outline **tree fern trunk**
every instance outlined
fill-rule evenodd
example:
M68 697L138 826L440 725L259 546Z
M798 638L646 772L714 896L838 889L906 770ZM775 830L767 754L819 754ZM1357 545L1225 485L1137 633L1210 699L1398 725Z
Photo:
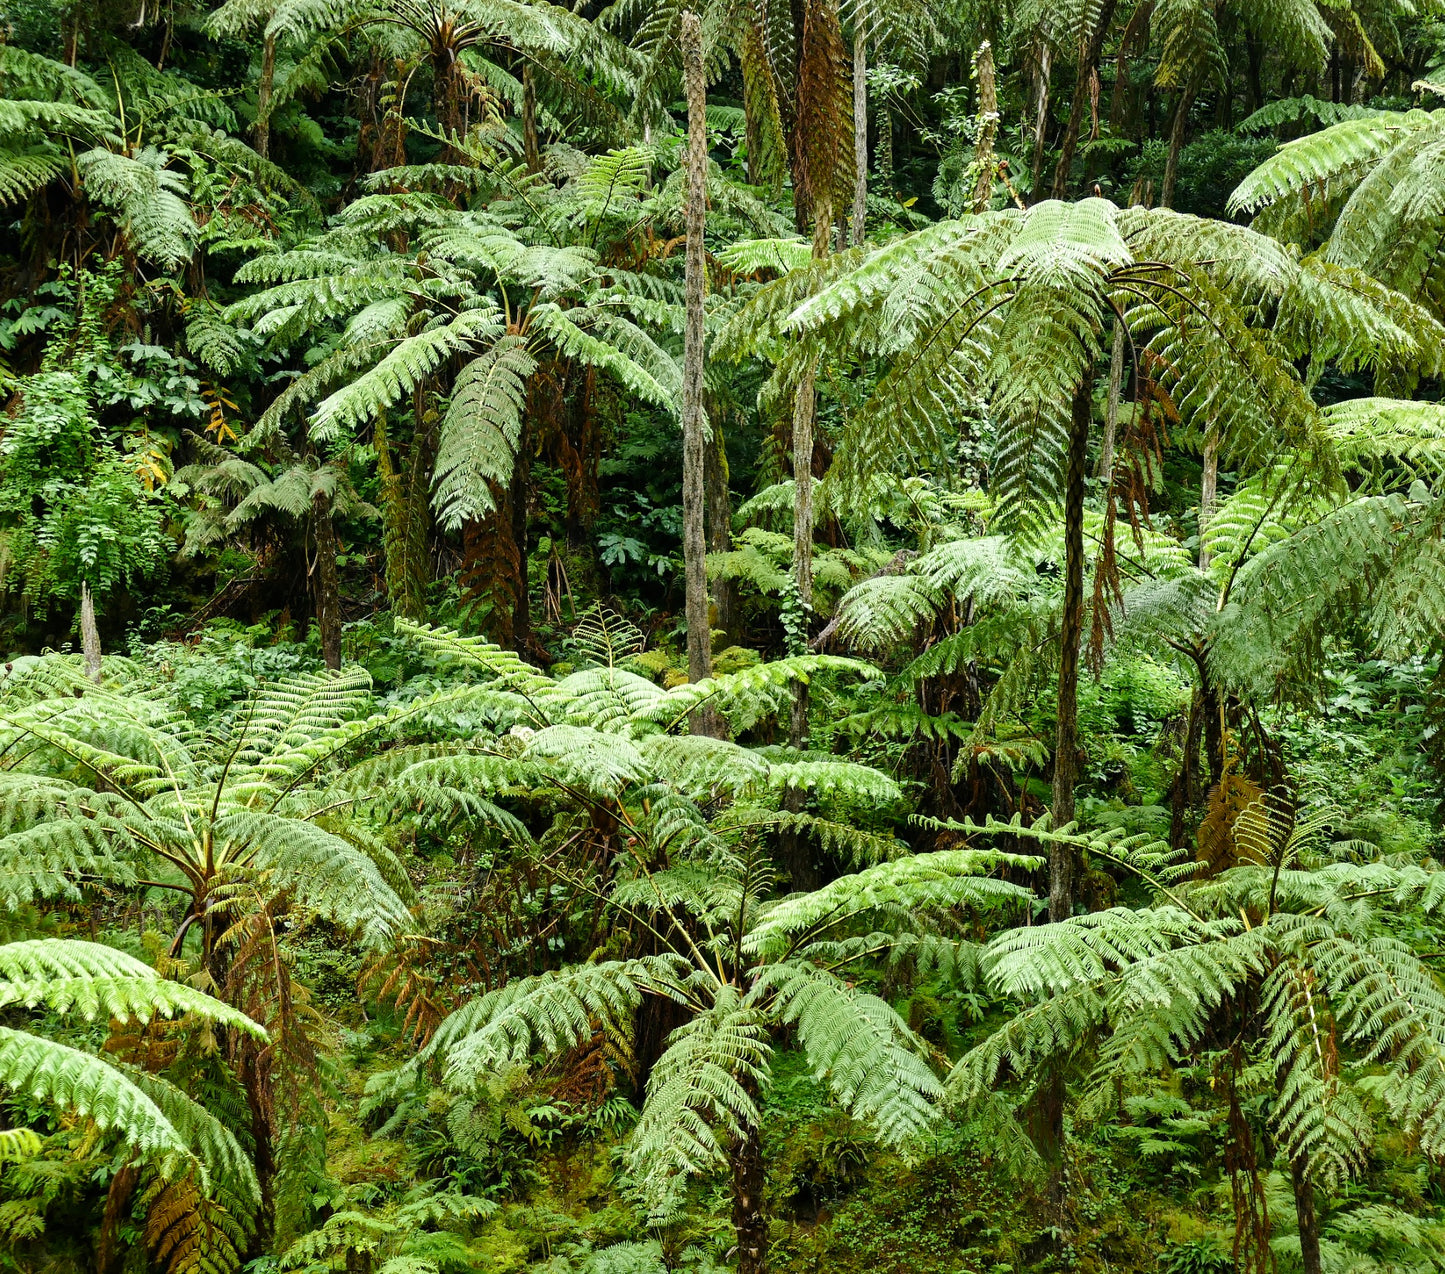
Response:
M1203 464L1201 482L1201 494L1198 518L1199 533L1201 538L1198 561L1200 569L1205 570L1210 564L1211 556L1204 540L1204 535L1214 515L1216 506L1218 462L1218 432L1211 428L1206 436L1203 452Z
M1168 153L1161 191L1160 207L1172 208L1178 169L1178 163L1187 130L1188 119L1195 95L1195 88L1192 83L1185 86L1178 101L1172 125Z
M976 61L976 76L979 88L978 118L979 122L979 135L976 145L975 160L977 178L970 210L977 214L987 210L992 198L997 168L994 151L999 120L994 59L991 44L985 40L979 48Z
M531 441L524 421L514 472L511 495L511 531L516 550L517 566L514 584L514 603L512 621L513 648L520 654L526 654L532 643L528 565L529 541L530 475Z
M1294 1193L1300 1238L1303 1274L1322 1274L1319 1224L1315 1207L1314 1188L1305 1175L1305 1164L1303 1160L1291 1160L1291 1176Z
M1113 337L1103 436L1101 442L1099 462L1099 474L1102 492L1107 496L1112 484L1118 417L1123 385L1123 371L1126 336L1123 322L1116 319Z
M394 614L417 620L425 619L427 574L426 540L429 511L426 488L427 440L424 429L415 433L409 447L405 475L396 470L390 436L384 418L379 417L374 428L373 441L376 450L388 600Z
M689 679L697 683L711 674L710 623L707 592L705 519L706 507L706 428L703 404L703 377L705 353L704 306L705 267L704 248L707 154L704 75L701 24L697 14L686 10L681 17L681 35L688 114L684 353L682 421L684 438L683 483L685 602ZM694 713L693 733L712 734L713 712Z
M738 1274L765 1274L767 1266L767 1227L763 1206L765 1171L759 1128L753 1127L734 1149L733 1168L733 1220L735 1232Z
M877 170L881 180L886 185L891 182L894 165L893 136L893 122L891 109L885 105L879 105L877 112Z
M312 503L313 526L316 545L316 563L314 588L316 619L320 635L322 657L328 668L337 669L341 663L341 627L339 578L337 564L337 545L330 496L318 492Z
M705 473L707 492L707 546L710 553L727 552L731 547L732 513L730 499L730 473L721 421L713 420L710 434ZM724 644L741 644L737 612L736 590L733 582L720 576L711 587L715 612L711 625L725 634Z
M1047 42L1041 40L1036 80L1034 147L1032 171L1031 201L1035 201L1039 198L1048 121L1052 54Z
M867 68L866 39L862 28L861 11L854 17L858 25L854 38L853 61L853 103L855 182L851 224L853 246L862 246L865 234L868 154L867 105Z
M1086 41L1081 44L1076 83L1069 116L1052 185L1052 196L1058 200L1067 196L1071 170L1081 132L1084 108L1094 95L1099 63L1117 0L1103 0L1096 25Z
M268 158L271 104L273 96L276 50L275 36L267 35L264 41L260 76L257 87L257 113L253 137L254 149L263 158Z
M1052 801L1052 823L1059 827L1075 818L1075 790L1078 768L1078 677L1084 601L1083 572L1083 512L1088 435L1092 416L1091 384L1087 378L1074 395L1066 480L1064 520L1065 568ZM1054 845L1050 851L1050 921L1067 919L1073 912L1073 852L1068 846Z
M85 673L91 681L99 683L101 675L102 655L101 645L97 626L92 592L88 583L83 582L81 588L81 600L79 617Z

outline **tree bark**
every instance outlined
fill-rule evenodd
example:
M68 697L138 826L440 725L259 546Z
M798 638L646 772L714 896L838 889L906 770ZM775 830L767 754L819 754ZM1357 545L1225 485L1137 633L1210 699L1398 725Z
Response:
M528 561L529 551L529 525L531 440L524 421L513 477L511 492L512 533L517 554L512 631L513 645L517 653L526 656L532 639L530 619L530 587Z
M1067 195L1071 170L1081 129L1084 109L1091 96L1091 87L1094 82L1117 0L1104 0L1100 10L1097 24L1086 42L1081 43L1079 64L1070 114L1062 142L1060 155L1053 179L1052 198L1062 199Z
M768 1232L763 1206L765 1171L759 1129L750 1128L742 1141L733 1148L733 1220L735 1232L738 1274L765 1274L767 1264Z
M1314 1188L1305 1175L1305 1163L1301 1160L1291 1160L1291 1175L1298 1221L1303 1274L1322 1274L1319 1224L1315 1208Z
M1201 483L1201 496L1198 517L1200 544L1198 561L1201 571L1210 566L1211 555L1204 541L1204 534L1214 515L1217 501L1218 438L1216 429L1211 428L1206 436L1203 451L1203 465Z
M710 553L728 552L732 546L732 513L730 499L730 473L723 430L719 421L714 420L711 426L705 474L707 493L707 546ZM724 643L728 645L740 644L741 636L738 623L736 593L733 582L720 576L712 585L713 604L715 611L711 625L725 634Z
M978 50L976 67L979 90L978 118L980 125L975 157L977 179L970 210L976 214L986 211L991 201L997 167L994 152L999 120L994 61L990 42L984 41Z
M1182 88L1172 124L1166 166L1161 189L1160 207L1172 208L1180 155L1187 130L1188 118L1196 92L1195 86L1191 83Z
M1050 95L1052 52L1047 42L1040 41L1035 108L1034 149L1032 171L1031 201L1037 201L1042 177L1043 158L1046 142Z
M536 173L541 171L542 166L537 121L535 81L531 64L524 64L523 71L522 127L525 162L530 173Z
M270 114L274 88L276 49L275 37L268 34L264 39L260 77L257 86L257 114L253 137L254 150L263 158L269 158Z
M1123 322L1116 318L1111 355L1110 369L1104 428L1100 451L1099 470L1102 491L1106 496L1112 486L1118 415L1122 393L1124 357L1126 334Z
M313 529L316 546L316 580L314 584L316 616L323 660L329 669L338 669L341 664L341 627L339 578L337 564L337 546L330 494L317 491L312 502Z
M696 13L684 11L681 16L681 39L688 112L688 140L686 166L685 318L682 420L684 440L683 483L685 598L689 679L696 683L711 675L710 621L707 592L705 519L707 496L705 475L707 428L703 405L703 379L705 352L704 311L705 266L704 247L707 154L704 73L701 22ZM692 722L693 733L711 733L712 714L698 712Z
M864 244L866 213L868 155L866 56L866 39L862 27L862 9L854 18L859 28L855 31L853 54L853 102L855 181L851 223L852 245L857 247Z
M90 680L98 684L101 677L102 653L96 620L92 593L88 582L81 582L80 625L85 674Z
M1083 518L1088 435L1092 414L1091 382L1087 378L1075 392L1067 464L1064 519L1065 569L1060 661L1057 696L1057 719L1052 796L1052 821L1055 828L1073 821L1075 816L1075 790L1078 774L1078 677L1084 601L1083 576ZM1053 845L1050 852L1050 882L1049 915L1051 923L1066 919L1073 913L1073 851L1068 845Z

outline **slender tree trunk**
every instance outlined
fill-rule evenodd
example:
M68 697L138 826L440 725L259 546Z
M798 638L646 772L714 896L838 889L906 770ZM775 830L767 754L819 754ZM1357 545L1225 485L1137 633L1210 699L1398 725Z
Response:
M1055 827L1075 820L1075 790L1078 774L1078 678L1084 602L1083 571L1083 519L1088 435L1092 414L1091 385L1087 377L1074 396L1067 468L1064 517L1065 569L1060 661L1057 696L1057 720L1052 797L1052 820ZM1067 919L1073 913L1073 851L1066 845L1054 845L1050 853L1050 921Z
M101 678L102 650L96 620L92 593L88 582L81 582L80 625L85 674L90 680L98 684Z
M337 564L337 544L330 496L319 491L312 500L313 529L316 546L316 580L314 586L316 619L320 635L322 657L328 668L337 669L341 664L341 627L339 578Z
M257 114L253 137L254 149L263 158L269 158L269 140L271 105L273 97L276 53L275 37L268 34L264 39L260 77L257 86Z
M1092 386L1087 377L1074 396L1065 493L1065 573L1053 786L1052 821L1055 828L1074 820L1078 759L1077 715L1079 654L1082 637L1083 597L1083 509L1088 435L1092 414ZM1062 1231L1067 1223L1067 1181L1063 1139L1064 1073L1054 1065L1042 1079L1032 1116L1032 1138L1049 1167L1048 1198L1054 1225ZM1050 847L1049 921L1056 924L1074 914L1074 853L1071 847L1057 844Z
M1041 40L1038 68L1035 107L1034 148L1032 170L1031 201L1035 202L1039 199L1049 111L1052 52L1050 46Z
M1291 1160L1291 1176L1295 1199L1301 1248L1303 1274L1322 1274L1319 1224L1315 1207L1314 1188L1305 1175L1305 1163L1301 1160Z
M1161 189L1160 207L1172 208L1178 169L1179 158L1187 131L1188 118L1194 99L1196 90L1192 83L1182 88L1172 124L1166 166Z
M513 646L517 653L525 655L531 644L529 563L530 445L529 431L524 421L513 477L511 496L512 534L517 554L512 632Z
M855 31L853 55L853 104L855 183L851 223L852 243L856 248L864 243L865 233L868 157L866 40L862 25L862 9L854 16L859 28Z
M387 422L383 415L375 422L373 443L376 450L388 600L394 614L420 621L426 615L427 560L426 545L429 511L425 478L428 465L426 428L419 425L403 454L407 457L405 474L398 472Z
M684 355L682 420L684 440L683 476L685 600L689 678L695 683L711 676L710 623L707 591L705 519L707 494L705 477L707 428L703 405L703 379L705 352L704 311L705 268L704 239L707 159L704 68L700 18L690 10L681 14L681 39L688 112ZM712 734L712 713L695 713L692 732Z
M767 1266L768 1231L763 1206L765 1179L765 1170L759 1129L751 1127L741 1142L734 1147L733 1162L733 1220L735 1232L738 1274L765 1274Z
M1223 694L1209 677L1207 663L1201 662L1199 666L1201 682L1200 697L1203 734L1212 783L1220 783L1224 775L1226 761L1225 702Z
M1198 517L1200 538L1199 567L1203 571L1210 566L1211 555L1204 541L1204 535L1215 513L1217 500L1218 446L1217 432L1212 426L1206 435L1203 451L1203 465L1201 483L1201 496Z
M803 612L801 621L805 626L813 603L813 518L812 463L816 407L815 366L810 363L802 374L795 393L792 435L793 466L795 489L794 518L794 580ZM801 748L806 744L809 698L807 682L796 682L789 731L790 746Z
M721 421L714 420L711 427L706 467L708 552L713 553L728 552L732 546L732 513L730 499L730 473ZM730 580L720 577L713 584L714 628L723 632L725 644L731 645L740 643L735 587Z
M1082 126L1084 109L1093 96L1104 42L1107 37L1117 0L1103 0L1096 25L1087 40L1081 44L1077 76L1071 108L1053 181L1052 196L1056 199L1063 199L1067 195L1071 170Z
M991 201L997 167L994 152L999 120L994 61L990 42L984 41L978 51L976 65L979 92L978 115L980 125L975 157L977 179L970 210L976 214L986 211Z
M542 166L537 121L536 96L533 70L529 62L523 68L522 130L523 134L524 158L529 172L536 173L541 171Z
M1123 322L1115 319L1104 427L1099 460L1099 476L1101 480L1101 489L1106 495L1112 486L1118 417L1122 391L1126 334Z

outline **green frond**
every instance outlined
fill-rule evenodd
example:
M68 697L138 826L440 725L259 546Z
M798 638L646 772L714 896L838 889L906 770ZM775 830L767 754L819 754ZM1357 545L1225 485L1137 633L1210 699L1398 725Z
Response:
M747 997L749 1004L773 1000L773 1013L796 1030L798 1043L816 1077L851 1116L865 1123L884 1144L899 1148L926 1131L932 1124L944 1089L925 1060L926 1047L885 1001L852 987L834 975L810 966L785 963L764 966Z
M474 999L443 1021L421 1058L443 1057L449 1084L466 1090L476 1078L507 1062L524 1062L537 1052L555 1056L592 1037L596 1028L616 1035L626 1029L644 992L671 985L674 976L669 961L657 958L580 965L516 981Z
M311 435L321 441L335 440L348 430L372 421L375 417L412 392L421 381L432 376L446 359L471 350L476 342L495 341L505 330L500 312L490 307L464 311L452 320L403 339L374 367L333 393L319 404L311 419ZM508 366L514 371L521 366L516 357L523 352L517 348ZM463 411L475 410L475 399L464 399ZM490 405L495 409L499 404L495 399Z
M154 1101L124 1074L106 1062L59 1043L6 1027L0 1027L0 1085L33 1101L48 1102L93 1121L103 1132L115 1132L133 1152L170 1178L194 1170L205 1171L183 1137Z
M383 947L407 929L411 913L373 860L347 840L306 820L263 811L242 809L224 813L215 822L214 838L228 856L236 857L274 892L285 892L298 906L315 912L343 928L354 931L366 946Z
M729 1147L758 1129L761 1120L754 1094L767 1085L767 1065L772 1052L764 1020L750 1001L741 999L733 987L722 987L713 1006L674 1031L650 1076L641 1116L629 1139L626 1152L628 1165L641 1184L644 1199L657 1211L668 1199L672 1182L727 1165Z
M509 482L520 435L526 381L537 365L520 337L507 335L467 365L457 377L440 434L434 466L434 500L441 525L456 530L467 520L480 520L495 507L492 486Z
M1006 881L989 878L984 874L1003 864L1026 869L1038 868L1041 859L976 850L948 850L897 859L843 877L814 892L791 897L767 907L745 941L748 951L767 957L776 957L805 940L864 921L875 926L882 917L905 925L921 916L963 906L985 913L1008 907L1029 906L1036 901L1031 891Z
M75 1012L88 1021L100 1016L126 1022L146 1023L154 1017L168 1018L189 1013L264 1039L265 1032L246 1015L182 983L164 980L149 966L117 950L100 944L68 939L41 939L0 945L0 1005L34 1008L42 1005L60 1014Z

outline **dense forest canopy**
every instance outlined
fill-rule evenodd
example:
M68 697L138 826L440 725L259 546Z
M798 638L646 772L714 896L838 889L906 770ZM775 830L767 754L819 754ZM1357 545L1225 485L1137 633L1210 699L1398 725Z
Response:
M1445 1270L1445 434L1445 4L1438 0L673 0L0 0L0 909L0 1272L119 1274L1149 1273L1428 1274Z

